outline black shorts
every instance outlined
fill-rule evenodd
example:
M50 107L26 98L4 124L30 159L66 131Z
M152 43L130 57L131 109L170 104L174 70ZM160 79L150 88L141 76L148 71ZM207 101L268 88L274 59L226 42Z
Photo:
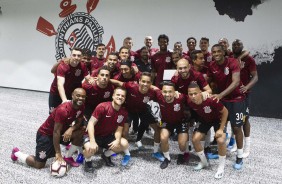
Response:
M246 109L245 100L244 100L240 102L222 102L224 106L228 109L228 119L231 123L231 126L240 127L244 124L245 120Z
M176 124L171 124L164 122L163 121L161 125L160 125L162 129L164 128L168 130L170 133L174 132L174 129L176 129L177 134L182 133L188 133L188 125L186 121L181 122Z
M88 125L88 121L89 121L95 108L93 109L87 106L86 107L84 113L84 117L85 117L82 124L84 125L82 126L87 126Z
M199 126L195 131L202 133L207 134L207 132L211 129L209 128L213 127L215 132L220 128L220 124L219 122L209 123L205 122L201 122L200 121ZM224 132L226 132L225 130L224 128Z
M250 103L250 94L249 93L247 94L246 95L245 103L246 107L246 115L245 113L246 117L249 117L249 113Z
M117 139L115 138L114 134L110 134L112 135L104 136L95 136L95 140L98 146L102 148L108 149L109 147L109 145L107 144L109 144L115 140ZM88 142L90 142L89 137L88 135L84 137L84 144Z
M142 112L134 113L131 114L134 114L136 117L136 113L140 119L140 123L143 124L153 124L157 122L157 121L152 112L150 105L147 104L146 106L146 110ZM131 112L129 112L129 116L131 113ZM132 115L131 118L133 118Z
M53 142L53 138L52 136L48 136L42 135L38 132L37 131L36 138L36 144L35 159L39 162L46 162L48 158L51 158L55 156L55 151ZM63 142L62 138L61 137L60 144L67 145L71 142Z
M49 93L49 114L51 114L51 112L52 112L54 108L58 107L62 102L62 101L59 95L55 94Z

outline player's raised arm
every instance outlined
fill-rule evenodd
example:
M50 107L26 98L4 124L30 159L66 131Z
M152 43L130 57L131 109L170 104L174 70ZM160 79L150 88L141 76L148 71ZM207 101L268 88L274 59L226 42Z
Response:
M122 87L124 83L124 82L119 81L114 79L110 79L110 82L116 86L118 87Z

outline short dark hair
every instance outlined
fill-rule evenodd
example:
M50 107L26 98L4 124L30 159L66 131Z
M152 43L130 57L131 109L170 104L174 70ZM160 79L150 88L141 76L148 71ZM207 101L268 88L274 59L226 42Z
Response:
M144 50L146 49L147 50L149 49L145 46L144 46L140 49L140 53Z
M80 51L82 54L82 49L78 47L75 47L71 49L71 51L76 50L76 51Z
M196 45L197 41L195 37L190 37L188 38L187 38L186 42L188 43L189 40L192 39L196 42L195 43Z
M205 40L205 41L209 42L209 38L205 37L202 37L201 40Z
M152 77L151 73L147 72L142 72L142 73L140 77L141 80L142 76L146 76L150 77L150 78L152 81Z
M127 92L126 88L122 87L116 87L114 90L113 95L116 91L117 90L119 89L125 91L127 94Z
M99 43L96 48L96 49L101 46L104 46L105 48L105 44L101 43Z
M110 70L108 66L106 65L103 66L98 69L98 74L99 74L101 70L105 70L109 71L110 74Z
M191 88L199 88L200 90L200 86L196 83L190 83L188 87L188 89Z
M202 51L200 50L195 50L191 52L191 57L192 61L196 60L197 58L197 54L202 53Z
M160 83L160 85L161 87L166 86L170 86L174 87L175 90L175 84L170 81L164 81Z
M169 41L169 37L167 35L163 34L161 34L160 36L159 34L158 41L160 41L160 39L166 39L168 43Z
M82 48L84 49L81 49L83 57L84 56L91 57L92 56L91 51L91 50L87 48Z
M220 44L214 44L211 49L211 50L215 47L219 47L223 52L224 50L224 49L222 45Z
M127 49L129 53L130 51L130 49L128 47L124 46L123 46L119 49L119 53L120 53L122 49Z
M130 69L132 65L132 62L131 61L127 59L128 60L122 60L120 63L120 65L125 65L129 67Z

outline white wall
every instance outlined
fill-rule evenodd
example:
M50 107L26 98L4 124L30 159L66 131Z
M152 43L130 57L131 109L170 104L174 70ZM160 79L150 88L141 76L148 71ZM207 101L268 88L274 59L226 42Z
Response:
M143 46L143 40L146 35L152 35L155 41L159 34L167 34L170 38L170 43L169 47L172 48L174 42L180 41L185 45L186 39L191 36L195 36L198 40L202 37L209 37L211 45L217 42L220 37L226 37L231 41L237 38L242 39L247 49L253 51L267 52L271 53L278 46L282 46L282 25L280 24L282 15L282 1L278 0L267 1L253 10L253 16L247 16L244 22L237 22L231 19L226 15L221 17L216 10L213 1L199 0L184 0L180 1L162 0L143 0L139 1L129 0L100 0L96 9L90 13L104 29L103 39L103 43L107 44L112 34L115 38L117 50L122 44L123 37L130 36L134 39L134 51ZM55 47L55 36L49 37L36 30L37 21L40 16L48 20L56 30L64 18L60 18L59 14L62 10L60 7L60 1L40 0L0 0L0 5L2 9L2 14L0 17L0 86L47 91L48 91L54 76L50 72L51 67L56 61L55 56L56 52ZM86 6L87 0L72 0L72 4L76 4L78 8L74 12L86 12ZM156 41L153 47L157 47Z

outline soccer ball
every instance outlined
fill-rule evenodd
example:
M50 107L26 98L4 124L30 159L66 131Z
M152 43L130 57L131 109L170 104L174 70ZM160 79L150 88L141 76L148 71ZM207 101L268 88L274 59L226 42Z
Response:
M57 177L62 177L66 174L68 170L68 166L66 162L59 163L59 161L54 161L50 166L50 171L52 176Z

